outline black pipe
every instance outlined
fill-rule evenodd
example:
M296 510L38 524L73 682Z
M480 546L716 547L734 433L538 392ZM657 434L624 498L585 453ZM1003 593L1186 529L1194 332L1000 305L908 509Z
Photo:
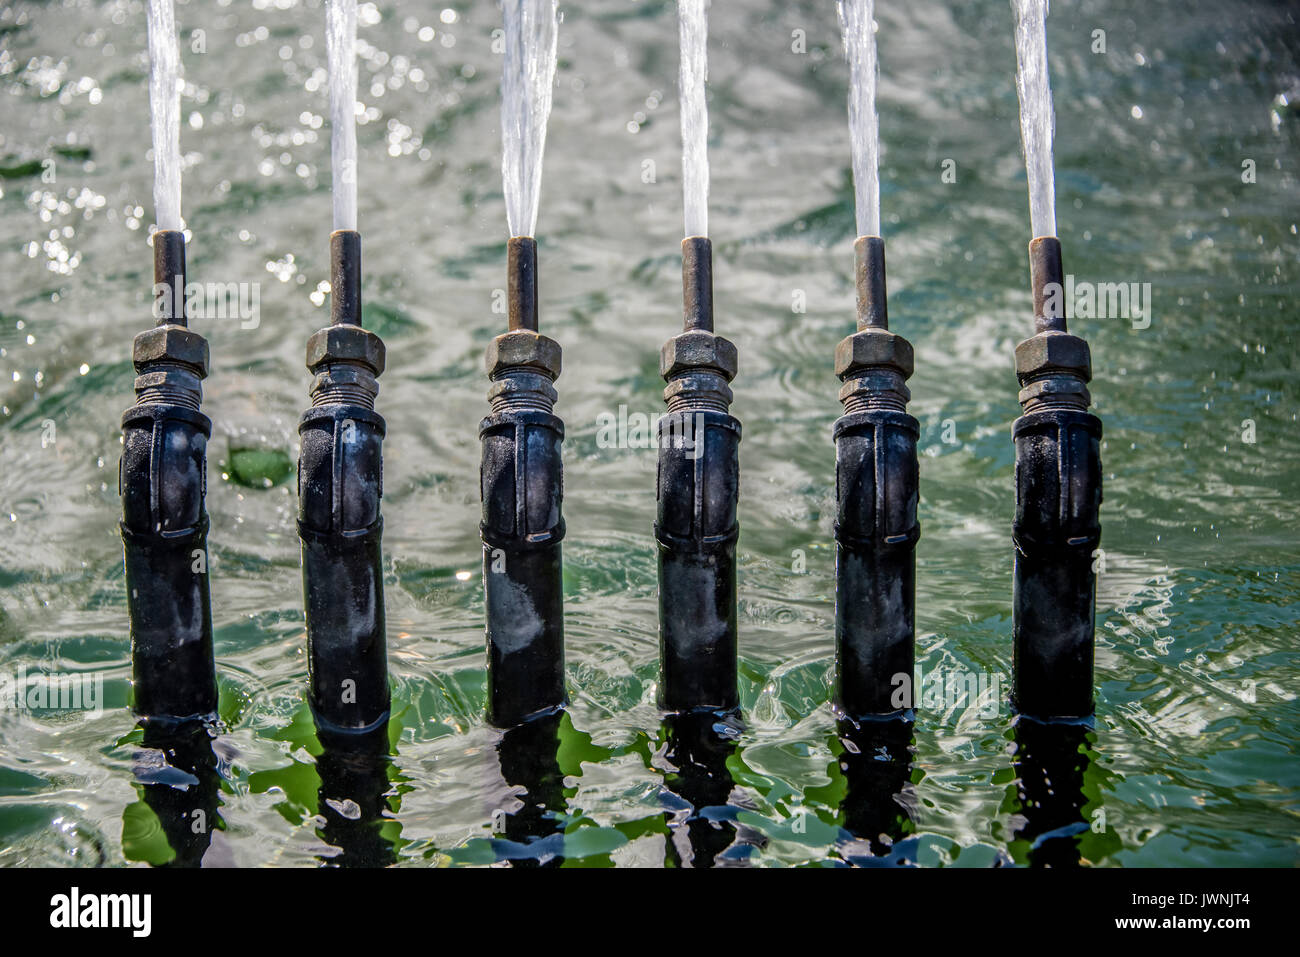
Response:
M387 721L390 707L382 575L382 443L386 430L385 420L374 411L378 377L385 368L385 348L379 337L361 327L360 238L356 231L340 230L331 234L331 326L318 330L307 342L306 365L316 375L311 388L312 405L299 420L301 447L298 470L299 515L309 670L309 701L318 727L338 732L367 732Z
M200 411L201 381L209 371L209 351L206 339L186 327L184 236L181 231L159 231L154 234L156 327L136 336L133 344L136 402L122 417L123 450L119 466L119 489L123 508L122 531L131 637L135 711L143 717L204 718L216 713L217 699L207 565L206 444L211 432L211 421Z
M505 728L565 705L561 542L566 532L562 512L563 484L561 451L565 425L552 411L558 397L553 385L561 371L561 345L537 331L537 245L532 237L513 237L508 242L509 331L491 340L486 355L491 413L480 422L482 526L488 660L487 721Z
M1101 421L1087 410L1091 399L1086 385L1091 377L1090 349L1083 339L1066 332L1060 242L1054 237L1039 237L1029 245L1036 334L1016 346L1016 364L1023 414L1014 424L1017 500L1013 531L1015 549L1013 645L1014 653L1013 706L1021 713L1044 719L1085 717L1093 712L1095 555L1100 539L1099 509L1102 498L1100 449Z
M661 347L660 372L668 383L664 393L669 412L659 421L656 541L658 554L661 670L660 705L669 711L726 710L738 707L737 666L736 558L740 423L728 410L734 396L728 384L738 372L738 355L733 343L713 333L711 243L706 237L689 237L683 241L684 331Z
M855 241L858 331L842 340L836 348L835 371L844 384L839 394L845 412L835 423L837 510L835 533L837 546L835 703L840 712L853 719L904 712L914 706L915 548L920 532L917 519L919 423L905 409L911 394L905 383L914 369L913 349L906 339L888 330L883 239L864 236Z

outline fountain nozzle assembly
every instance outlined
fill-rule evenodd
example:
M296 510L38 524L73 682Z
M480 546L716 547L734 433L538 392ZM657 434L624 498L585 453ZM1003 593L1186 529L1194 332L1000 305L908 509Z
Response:
M553 384L561 373L561 347L556 341L538 333L537 246L533 237L511 237L507 249L509 330L491 340L486 355L491 413L480 422L482 518L480 529L483 547L488 663L488 722L504 728L562 707L565 702L563 628L562 540L566 532L562 512L563 484L561 453L565 425L552 411L558 396Z
M1102 498L1100 453L1101 421L1089 411L1090 350L1085 340L1066 332L1061 244L1055 236L1037 237L1029 245L1036 334L1016 346L1016 366L1023 414L1014 424L1016 491L1013 643L1014 659L1013 703L1017 710L1033 717L1050 719L1087 717L1093 713L1094 597L1095 593L1094 553L1100 542L1099 508Z
M668 385L663 393L669 410L659 423L656 541L658 554L661 669L661 705L670 712L732 709L738 706L737 667L736 557L740 422L728 412L733 396L729 384L739 369L735 344L713 333L711 241L704 236L683 239L684 331L661 347L660 370Z
M382 444L387 424L374 410L379 376L385 368L385 346L378 336L361 327L360 235L354 230L337 230L331 234L331 325L315 332L307 342L306 365L315 375L311 388L312 404L298 424L301 445L298 473L299 514L308 652L309 700L316 722L330 732L368 732L384 724L390 709L382 572Z
M131 635L135 711L146 718L203 718L215 713L217 705L209 588L207 573L206 444L211 432L211 421L200 411L201 383L209 369L209 347L204 337L188 328L185 313L185 242L182 230L161 230L153 234L155 327L134 337L135 403L122 417L123 451L119 466L119 488L124 512L121 522Z
M911 393L905 384L914 369L914 352L908 340L888 330L884 244L879 236L861 236L854 242L858 330L837 344L834 370L843 383L839 396L845 410L832 428L836 449L837 545L835 705L851 719L905 712L913 706L915 547L918 537L918 421L905 411Z

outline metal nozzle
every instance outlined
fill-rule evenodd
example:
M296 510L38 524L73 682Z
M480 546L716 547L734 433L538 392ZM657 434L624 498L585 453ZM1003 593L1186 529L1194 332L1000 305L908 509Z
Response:
M359 232L352 230L337 230L332 233L330 239L331 271L331 323L361 325L361 249Z
M171 324L183 326L187 324L185 313L185 280L186 266L184 232L177 230L159 230L153 234L155 311L158 326Z
M1066 322L1064 308L1064 285L1061 244L1056 236L1034 238L1028 246L1031 266L1031 283L1036 331L1066 331ZM1054 290L1047 287L1054 286Z
M684 313L684 330L689 331L697 330L713 331L713 294L711 242L706 236L686 237L682 242L683 261L682 266Z
M509 239L507 246L508 311L509 330L513 331L522 330L538 331L537 245L534 237L518 236Z
M888 320L884 240L878 236L859 236L855 242L855 278L857 297L857 321L859 330L874 327L888 329Z

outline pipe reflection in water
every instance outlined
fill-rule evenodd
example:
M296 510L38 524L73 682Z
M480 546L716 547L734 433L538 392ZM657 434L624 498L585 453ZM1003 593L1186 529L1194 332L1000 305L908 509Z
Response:
M899 718L856 722L843 718L837 724L838 739L843 751L838 755L839 767L846 781L846 793L840 805L845 833L837 844L840 857L851 864L862 866L907 866L916 864L915 813L915 793L912 785L913 721Z
M564 817L567 805L564 789L564 776L558 760L560 726L565 714L557 711L533 719L506 730L498 742L497 749L502 775L520 804L512 810L500 809L493 814L493 848L499 860L516 867L560 867L564 861Z
M123 849L128 859L148 861L156 866L179 867L200 867L210 847L213 829L223 828L219 813L219 784L225 764L214 751L212 731L206 722L199 721L147 721L142 723L144 749L134 770L144 803L157 819L166 848L153 841L158 836L131 830L136 811L129 807L124 815Z
M694 711L666 715L663 723L664 743L655 756L663 763L665 791L663 796L669 830L665 866L702 868L744 864L752 854L761 839L736 823L737 808L729 802L736 783L726 763L737 749L742 726L737 712Z
M1090 763L1088 735L1092 729L1087 722L1042 722L1020 715L1014 727L1015 810L1023 818L1014 833L1014 840L1028 842L1027 863L1034 866L1071 867L1081 863L1080 840L1089 833L1090 823L1083 810L1087 800L1084 791L1084 779Z
M337 854L320 858L325 865L340 867L385 867L397 861L395 842L385 831L393 821L389 799L392 784L389 774L391 763L388 724L386 719L377 729L362 733L333 733L318 727L318 734L323 750L316 760L316 768L321 782L318 791L318 812L324 823L316 833L325 843L338 850Z

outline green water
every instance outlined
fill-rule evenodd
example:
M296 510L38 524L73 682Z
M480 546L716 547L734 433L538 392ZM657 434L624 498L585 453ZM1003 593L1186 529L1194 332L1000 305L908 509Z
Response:
M224 730L188 778L143 743L129 713L128 635L115 477L121 412L132 402L130 340L149 318L151 196L144 16L140 3L6 3L0 20L0 668L102 674L106 707L98 715L0 712L0 864L120 864L171 861L166 817L196 794L212 807L205 863L312 865L339 853L422 866L522 859L576 865L908 863L987 866L1051 853L1097 866L1297 864L1300 570L1300 448L1296 348L1300 29L1282 4L1053 3L1048 30L1057 125L1058 222L1068 270L1080 281L1150 283L1150 320L1073 320L1092 345L1094 406L1104 423L1103 566L1097 593L1097 721L1044 800L1020 797L1024 765L1008 711L1015 342L1029 333L1027 199L1016 114L1010 5L880 3L882 194L893 326L916 345L911 409L923 426L917 595L918 663L927 671L1003 676L987 700L921 709L911 742L839 737L832 711L834 345L852 329L852 218L844 67L832 3L758 1L713 5L709 81L717 326L741 351L734 412L743 420L739 605L743 727L669 735L656 708L655 450L601 447L601 413L663 411L656 350L680 323L676 9L666 1L566 3L539 218L543 329L566 349L558 412L565 418L568 714L554 727L506 737L485 726L477 425L486 408L483 349L505 321L492 307L505 276L493 4L381 4L361 21L360 227L365 239L366 320L390 348L378 406L386 418L385 577L395 706L392 763L350 777L323 766L304 702L306 665L291 462L309 384L303 344L328 316L316 289L328 277L329 177L323 9L320 3L182 3L184 206L192 280L260 283L260 323L196 321L211 344L210 571Z

